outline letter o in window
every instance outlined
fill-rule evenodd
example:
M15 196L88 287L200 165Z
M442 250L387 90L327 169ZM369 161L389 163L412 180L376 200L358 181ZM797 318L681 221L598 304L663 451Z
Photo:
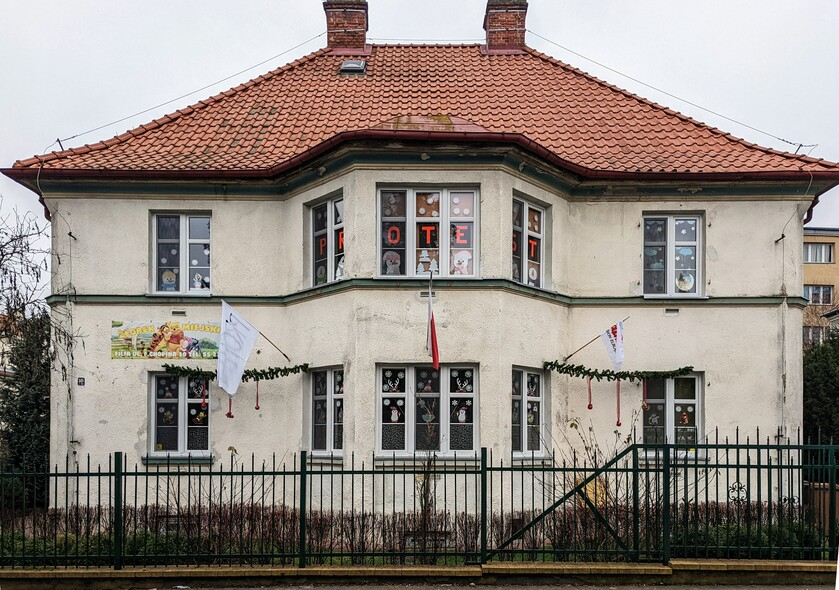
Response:
M390 226L387 230L387 240L389 244L393 245L399 243L401 239L401 231L399 227L395 226Z

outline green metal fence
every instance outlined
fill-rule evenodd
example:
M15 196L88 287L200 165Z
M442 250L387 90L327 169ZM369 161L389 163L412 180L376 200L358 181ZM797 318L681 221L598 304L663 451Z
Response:
M49 470L0 469L0 567L105 567L193 565L220 566L307 565L466 564L494 561L608 561L667 562L673 557L836 560L836 465L839 446L718 441L701 445L631 444L602 461L596 447L544 457L518 456L499 459L483 448L477 457L452 459L426 454L410 457L336 458L295 455L289 463L237 459L211 465L172 463L153 466L126 466L122 453L114 453L107 466L69 465Z

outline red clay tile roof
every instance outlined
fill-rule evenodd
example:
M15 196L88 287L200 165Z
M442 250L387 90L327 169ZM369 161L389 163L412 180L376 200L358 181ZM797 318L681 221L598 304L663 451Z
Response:
M346 132L400 133L410 129L442 133L506 135L552 156L583 174L734 174L744 178L769 173L797 177L811 173L839 181L839 164L777 151L751 144L610 85L530 48L521 54L489 55L478 45L372 45L364 75L339 75L339 66L348 56L321 50L228 91L103 142L17 162L12 174L43 165L43 173L81 172L126 174L135 172L212 173L275 171L298 161L320 145ZM453 122L450 130L439 122L447 117ZM402 123L412 121L417 125L407 128Z

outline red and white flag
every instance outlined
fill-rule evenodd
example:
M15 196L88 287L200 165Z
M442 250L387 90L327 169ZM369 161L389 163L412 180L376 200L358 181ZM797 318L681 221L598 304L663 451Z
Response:
M621 321L612 326L601 334L601 339L604 344L605 348L615 370L620 370L624 357L623 334L623 322Z
M433 366L435 370L439 369L439 354L436 330L432 304L432 289L433 273L429 272L428 314L427 339L427 353L432 359Z

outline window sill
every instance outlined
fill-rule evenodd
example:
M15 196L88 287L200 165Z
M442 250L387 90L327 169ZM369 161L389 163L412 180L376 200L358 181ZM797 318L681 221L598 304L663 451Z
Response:
M697 295L669 295L665 294L659 295L652 295L644 294L642 299L649 300L663 300L678 301L685 300L689 301L702 300L708 300L711 298L707 296Z
M321 452L310 451L309 459L308 463L311 465L322 466L327 466L331 465L338 466L343 466L343 453L330 453L326 454Z
M525 466L529 465L534 466L552 465L551 458L543 453L534 454L514 452L512 456L512 462L514 465Z
M148 292L144 296L158 298L210 298L214 295L210 292Z
M410 453L385 454L385 451L377 451L374 455L374 464L383 466L389 463L401 465L407 467L414 467L420 468L429 458L428 456ZM480 459L477 452L469 452L464 454L454 455L455 454L435 455L434 458L436 464L456 465L479 465Z
M214 459L211 455L194 456L182 455L146 455L141 458L143 465L209 465L213 463Z

